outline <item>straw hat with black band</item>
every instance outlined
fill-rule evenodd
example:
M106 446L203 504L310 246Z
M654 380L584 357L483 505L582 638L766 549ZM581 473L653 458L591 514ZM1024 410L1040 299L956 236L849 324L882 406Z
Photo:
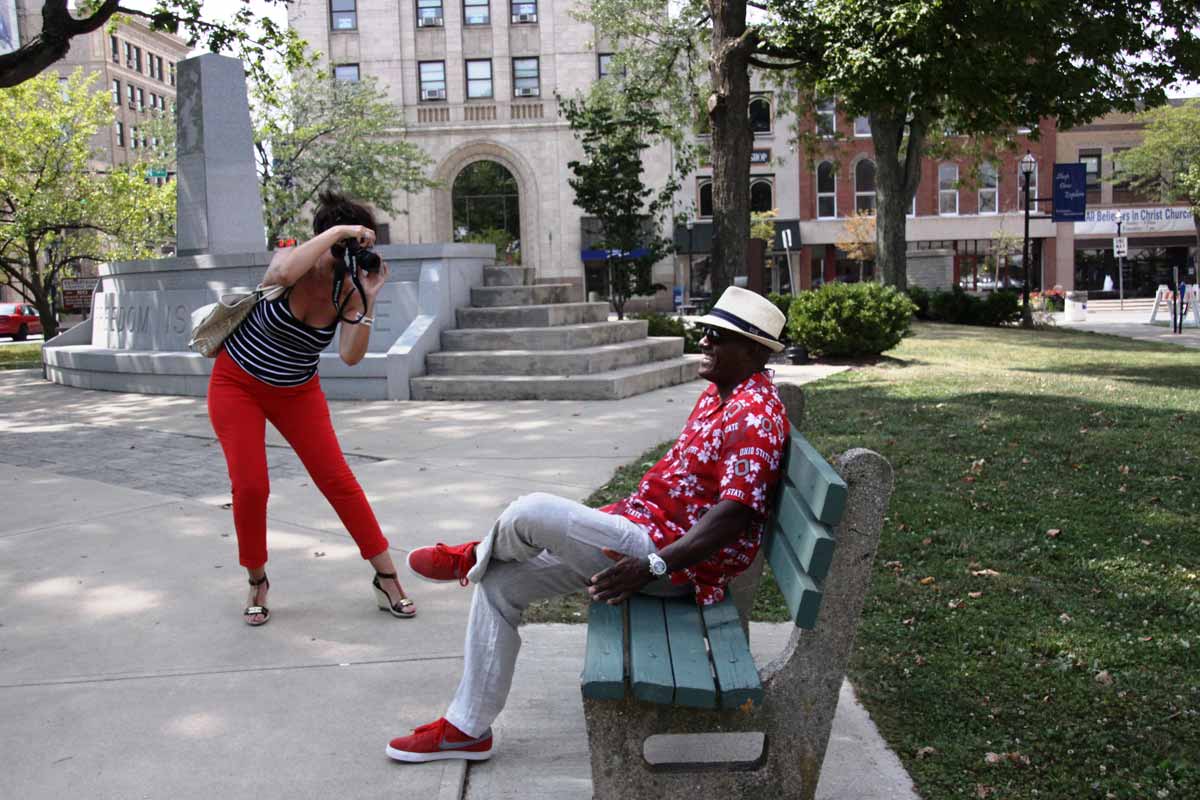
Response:
M710 312L698 320L697 324L732 331L762 344L774 352L781 352L785 348L780 338L786 319L784 314L772 303L760 294L737 287L728 287Z

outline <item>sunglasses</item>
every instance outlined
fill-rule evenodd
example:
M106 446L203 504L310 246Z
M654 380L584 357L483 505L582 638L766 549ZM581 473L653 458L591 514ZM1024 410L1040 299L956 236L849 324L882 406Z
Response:
M711 343L715 345L720 343L723 337L727 332L719 328L706 325L701 327L703 338L706 338Z

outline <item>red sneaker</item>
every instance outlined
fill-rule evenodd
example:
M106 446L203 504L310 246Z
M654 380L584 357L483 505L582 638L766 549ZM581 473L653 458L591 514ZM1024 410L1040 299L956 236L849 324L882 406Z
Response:
M416 728L411 735L391 740L386 750L387 755L394 760L405 762L425 762L449 759L458 759L480 761L490 758L493 738L490 727L481 737L474 738L467 736L444 718Z
M476 563L475 548L478 542L470 542L462 545L450 546L440 543L432 547L423 547L415 549L408 554L407 561L410 570L418 577L431 582L445 582L457 580L464 587L468 585L467 573Z

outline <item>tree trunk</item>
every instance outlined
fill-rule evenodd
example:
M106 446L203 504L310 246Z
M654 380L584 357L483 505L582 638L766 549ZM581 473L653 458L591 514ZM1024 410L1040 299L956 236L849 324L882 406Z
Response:
M119 4L118 0L105 0L86 17L76 19L71 15L66 0L44 0L41 13L42 21L41 32L18 49L0 56L0 88L14 87L34 77L67 55L72 38L91 32L104 25L116 12Z
M920 121L906 122L903 117L896 118L871 115L870 120L876 155L876 188L877 202L876 237L877 265L885 285L890 285L903 292L908 288L906 258L907 245L906 220L920 176L920 154L924 143L925 127Z
M31 297L31 302L38 310L43 332L43 340L47 341L57 334L58 327L51 304L46 282L38 258L39 242L34 239L26 239L25 244L27 257L29 266L27 275L21 280ZM50 270L49 264L46 270Z
M745 269L750 229L749 191L752 138L748 116L750 88L748 57L753 43L742 37L746 32L746 4L744 0L709 0L713 24L711 81L713 90L707 105L711 126L711 158L713 169L713 231L711 271L713 293L716 298L732 283L733 276Z

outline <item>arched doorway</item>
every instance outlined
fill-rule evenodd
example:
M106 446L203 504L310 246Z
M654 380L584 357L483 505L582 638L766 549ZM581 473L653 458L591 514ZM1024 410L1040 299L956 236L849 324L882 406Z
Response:
M480 242L496 245L497 260L508 260L512 263L520 263L521 225L518 181L505 166L495 161L480 160L467 165L454 179L451 194L453 240L459 242Z

